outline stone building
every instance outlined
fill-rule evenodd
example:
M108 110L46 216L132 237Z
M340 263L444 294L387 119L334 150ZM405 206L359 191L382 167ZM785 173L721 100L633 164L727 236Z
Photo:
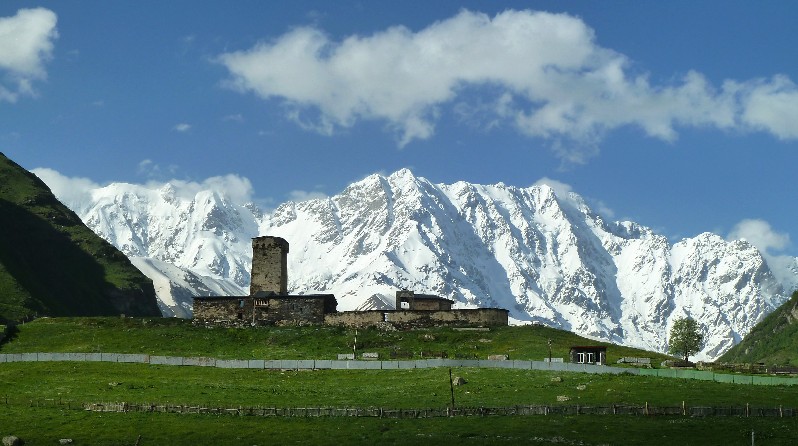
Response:
M395 309L400 310L404 309L411 310L451 310L454 302L448 299L438 296L426 294L417 294L412 291L406 290L396 291L396 300Z
M287 255L289 251L289 243L284 239L279 237L263 236L252 239L252 247L253 253L252 257L251 274L250 295L255 295L260 292L269 292L281 295L287 295Z
M508 319L509 311L505 309L493 308L479 308L475 309L429 310L383 310L349 311L325 314L325 324L330 325L362 328L369 327L381 327L390 326L397 329L412 329L444 326L453 327L479 327L502 326L508 325Z
M396 310L385 310L337 312L337 299L331 294L291 295L287 293L288 273L287 268L288 242L281 237L263 236L252 239L253 258L252 262L250 296L214 296L194 298L193 319L195 324L235 327L274 325L297 325L320 324L360 327L392 325L397 328L416 328L436 326L492 326L508 324L508 310L495 308L464 309L452 310L453 301L439 296L415 293L409 290L396 291Z
M326 314L336 312L337 302L333 294L291 295L262 294L255 296L199 297L194 299L194 321L199 324L235 327L274 325L320 325L324 323Z
M272 325L293 325L324 324L325 314L337 312L337 302L333 294L289 295L287 291L287 256L290 244L281 237L264 236L252 239L253 258L252 262L250 292L250 296L215 296L194 298L193 318L194 322L200 324L238 327Z

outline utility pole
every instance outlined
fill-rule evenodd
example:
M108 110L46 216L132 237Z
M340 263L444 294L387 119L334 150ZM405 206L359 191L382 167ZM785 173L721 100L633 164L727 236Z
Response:
M549 362L551 365L552 359L552 340L550 339L548 339L549 357Z
M353 359L356 359L356 353L357 335L357 329L356 327L355 333L353 347Z
M452 372L450 367L449 370L449 378L450 382L451 398L451 407L453 411L455 407L455 398L454 394L453 385Z

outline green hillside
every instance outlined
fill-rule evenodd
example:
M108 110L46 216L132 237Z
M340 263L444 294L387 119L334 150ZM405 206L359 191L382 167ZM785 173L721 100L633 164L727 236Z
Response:
M789 300L755 326L743 340L719 358L717 362L750 363L764 363L768 365L798 366L798 291L796 291Z
M505 354L511 359L541 360L549 354L548 339L552 341L552 357L566 357L572 345L608 345L607 361L613 363L623 356L652 357L652 364L657 365L669 357L661 354L589 340L567 331L541 326L496 327L486 331L462 331L445 327L408 331L385 331L374 328L357 330L338 327L315 326L303 327L259 327L244 329L210 328L192 325L190 321L173 318L107 318L43 318L17 327L13 339L0 347L0 353L49 352L97 352L130 353L172 356L197 356L224 359L335 359L339 353L351 353L356 335L358 352L378 352L381 358L390 359L392 352L399 352L399 359L436 356L444 352L450 358L475 358L486 359L488 355Z
M124 314L139 315L160 315L151 281L137 270L121 252L94 233L82 223L77 215L60 203L41 180L0 153L0 321L18 321L35 316L102 315Z

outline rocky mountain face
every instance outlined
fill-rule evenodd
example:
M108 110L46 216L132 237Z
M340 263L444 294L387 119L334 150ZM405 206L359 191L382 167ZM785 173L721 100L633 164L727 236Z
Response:
M86 316L119 315L153 316L160 314L152 282L130 263L129 259L113 246L98 236L84 224L78 216L60 202L40 179L4 156L0 153L0 322L24 320L36 316Z
M504 185L434 184L403 169L389 176L372 175L330 198L284 203L268 214L248 203L234 203L225 195L204 190L189 197L179 196L169 184L158 190L118 183L94 190L87 202L68 203L93 230L121 249L157 283L164 283L159 294L164 314L186 316L190 310L189 294L246 294L251 253L250 238L259 235L277 235L289 241L289 291L293 293L335 293L341 309L391 308L396 290L402 288L454 298L460 308L483 306L507 308L514 323L540 322L593 338L665 352L671 321L687 315L697 320L706 331L707 343L697 359L713 359L736 344L757 322L788 298L757 249L743 241L728 242L710 232L672 244L665 237L633 222L610 222L591 210L578 194L558 195L546 185L523 188Z

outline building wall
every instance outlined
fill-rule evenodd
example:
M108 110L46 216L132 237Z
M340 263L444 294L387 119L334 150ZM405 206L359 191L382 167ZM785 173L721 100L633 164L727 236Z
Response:
M435 299L414 299L412 304L411 310L451 310L452 302L447 300L441 299L437 300Z
M317 298L305 298L294 296L289 298L279 299L266 299L266 306L259 306L255 307L257 325L289 325L324 324L324 300Z
M249 326L251 322L251 318L253 307L253 299L243 297L239 299L195 299L193 307L193 322L199 324L208 324L228 326Z
M255 238L252 241L253 254L252 259L250 295L253 295L261 291L284 295L287 294L287 256L289 249L288 241L279 237L264 236Z
M292 296L287 298L260 298L246 297L226 299L194 299L194 322L203 325L213 325L235 327L241 327L269 325L301 325L324 324L325 300L321 298L304 298L300 296Z
M359 327L378 326L386 323L400 329L423 328L438 326L508 326L508 310L488 308L490 309L465 309L444 311L414 310L393 310L383 311L379 310L343 312L325 315L325 324L353 327Z

